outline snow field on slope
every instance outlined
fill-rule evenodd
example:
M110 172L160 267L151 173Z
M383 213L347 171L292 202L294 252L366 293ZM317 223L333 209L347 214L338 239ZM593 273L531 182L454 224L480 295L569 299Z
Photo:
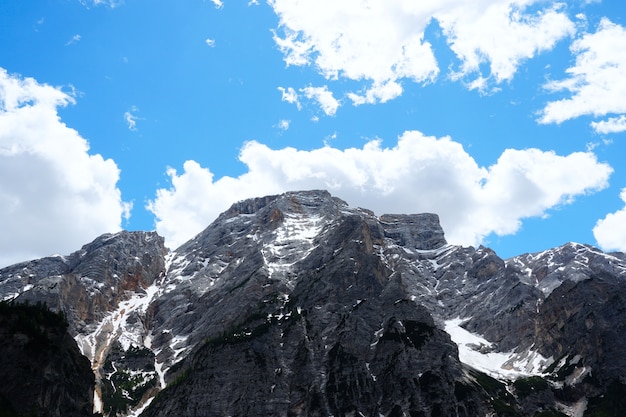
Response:
M285 275L292 265L298 261L307 257L314 248L313 241L320 232L325 224L321 216L309 216L305 215L301 216L286 214L283 223L274 233L274 237L271 243L265 244L261 250L268 272L271 277L277 276L285 279Z
M542 374L541 370L548 366L552 363L552 359L545 358L538 353L531 350L523 353L509 352L493 352L494 345L479 335L472 333L460 326L468 320L457 318L445 321L444 329L458 346L459 352L459 358L461 362L498 379L505 379L514 380L518 378Z
M134 328L127 324L128 318L134 313L145 314L147 308L152 299L159 292L158 284L153 284L146 289L144 294L134 294L130 299L120 303L117 309L112 312L101 321L93 332L85 335L79 334L75 338L81 353L89 359L94 371L103 366L106 352L117 342L121 344L124 350L128 350L131 346L144 347L144 337L142 329ZM99 395L99 390L94 390L94 412L102 412L103 403Z

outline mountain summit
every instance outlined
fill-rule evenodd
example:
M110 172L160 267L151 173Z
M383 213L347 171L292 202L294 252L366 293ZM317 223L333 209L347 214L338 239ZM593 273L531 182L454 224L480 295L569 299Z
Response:
M544 252L502 260L491 249L448 245L436 214L378 216L366 209L352 207L325 191L306 191L246 200L233 205L200 234L171 253L156 233L128 232L102 236L69 256L45 258L0 269L0 295L15 302L43 303L67 317L70 332L95 373L94 409L107 415L160 416L534 416L620 416L626 385L626 255L619 253L607 254L589 246L572 243Z

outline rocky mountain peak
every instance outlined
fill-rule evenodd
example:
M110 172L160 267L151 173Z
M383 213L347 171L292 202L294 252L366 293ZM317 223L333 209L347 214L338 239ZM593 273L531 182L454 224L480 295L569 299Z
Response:
M163 239L154 233L128 232L102 236L67 257L45 258L0 270L0 294L4 298L43 303L65 313L82 353L90 359L96 378L95 410L111 415L157 416L180 415L315 416L319 415L518 416L549 415L579 417L585 407L593 409L605 393L626 389L626 342L621 324L626 322L626 257L622 254L606 254L590 246L574 244L504 260L489 248L448 245L436 214L386 214L379 216L364 208L354 208L325 191L313 190L256 198L235 203L196 237L170 253L163 247Z
M271 204L273 209L296 213L303 213L307 208L309 212L315 211L319 214L331 210L335 210L339 207L349 207L346 202L338 198L334 197L326 190L312 190L310 191L289 192L279 195L275 195L258 198L254 198L248 199L234 203L230 208L219 216L217 222L222 221L238 215L249 215L257 213Z
M440 224L438 215L429 213L408 215L386 214L381 216L380 220L385 230L385 235L390 238L398 245L413 249L424 250L431 250L439 248L447 244L444 236L444 232Z

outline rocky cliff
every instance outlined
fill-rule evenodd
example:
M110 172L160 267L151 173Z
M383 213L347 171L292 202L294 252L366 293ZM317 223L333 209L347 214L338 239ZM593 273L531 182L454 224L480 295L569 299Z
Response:
M71 417L81 417L92 416L93 404L94 377L88 361L79 351L75 342L67 331L67 323L63 315L52 313L41 304L33 306L2 302L0 306L0 382L0 415L9 417L30 416Z
M622 328L626 320L626 257L620 253L607 254L587 245L569 244L548 251L502 260L491 249L448 245L435 214L377 216L367 209L353 208L322 190L269 196L236 203L199 235L169 254L156 234L129 231L101 237L70 256L41 259L0 270L0 294L3 298L41 302L66 314L74 337L96 374L95 409L110 415L179 416L344 416L577 416L621 415L620 402L626 386L626 340Z

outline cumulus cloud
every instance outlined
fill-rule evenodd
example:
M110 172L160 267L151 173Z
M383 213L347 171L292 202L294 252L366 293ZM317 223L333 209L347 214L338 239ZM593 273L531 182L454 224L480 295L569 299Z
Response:
M404 133L393 148L383 147L380 140L370 141L361 148L338 149L328 146L308 151L299 150L291 147L275 150L257 142L247 142L238 157L247 167L247 172L236 178L224 177L215 180L212 172L193 161L185 162L182 173L168 169L172 187L158 190L155 198L147 208L155 214L157 231L166 237L168 245L174 248L196 235L234 202L246 198L303 189L326 189L353 205L370 208L378 214L434 212L439 214L448 239L451 243L478 244L490 234L506 235L517 232L524 218L545 215L548 209L572 202L576 197L605 188L612 169L606 164L598 162L593 154L580 152L563 156L534 149L504 151L496 163L488 167L480 167L460 144L448 137L438 138L426 136L416 130Z
M328 0L269 0L270 5L279 18L279 26L274 33L274 39L288 65L311 66L329 80L344 78L365 83L363 90L349 93L349 98L356 104L383 102L396 97L402 93L400 81L405 79L418 83L429 83L437 78L440 70L430 43L424 39L426 29L434 20L438 23L450 47L460 61L460 68L454 74L455 78L465 80L470 88L485 88L511 79L523 61L554 47L557 41L572 34L576 28L562 9L562 3L533 0L449 0L441 2L405 0L390 2L383 0L358 0L343 2ZM481 74L481 64L489 65L489 74Z
M210 47L214 47L215 45L215 40L210 38L208 38L205 40L205 44Z
M331 91L329 91L327 86L317 87L308 86L300 90L308 99L311 99L318 103L324 113L328 116L334 116L336 112L340 105L339 101L335 99Z
M620 196L621 200L625 203L625 207L613 213L607 214L605 218L599 220L596 224L593 230L594 236L601 247L605 250L616 250L626 252L626 187L621 190Z
M596 32L586 34L572 44L570 50L576 57L575 65L566 70L568 77L561 80L552 81L544 85L545 89L552 92L563 92L570 93L571 97L549 102L540 114L539 122L544 123L558 123L585 115L589 115L599 117L611 114L620 115L600 122L594 122L591 126L600 133L608 133L624 130L624 119L626 111L626 57L626 31L624 27L613 23L608 18L603 18L599 24Z
M611 117L606 120L598 122L591 122L591 127L597 132L603 134L617 133L626 131L626 115L622 115L618 117Z
M351 92L347 94L348 98L352 101L354 105L384 103L401 95L403 91L402 87L397 81L389 81L383 84L375 83L362 94Z
M575 25L561 9L565 6L561 3L555 3L535 13L526 12L527 7L537 1L482 1L477 7L475 2L456 2L455 7L445 8L435 14L451 48L461 61L460 71L452 78L461 78L477 74L475 79L467 84L471 89L485 90L489 85L511 80L522 62L542 52L553 49L557 42L567 36L574 35ZM490 69L489 75L481 74L480 68L481 64L488 64Z
M0 231L0 266L16 262L57 253L69 253L100 234L119 230L123 216L128 216L131 206L121 200L121 192L116 186L120 171L113 160L105 160L101 155L90 155L88 143L74 130L68 127L60 120L57 109L74 103L74 98L60 89L39 83L33 79L8 74L6 70L0 68Z
M285 87L278 87L278 90L281 91L282 95L281 100L292 104L296 104L297 107L300 111L301 107L301 103L300 105L298 94L293 87L283 88Z

